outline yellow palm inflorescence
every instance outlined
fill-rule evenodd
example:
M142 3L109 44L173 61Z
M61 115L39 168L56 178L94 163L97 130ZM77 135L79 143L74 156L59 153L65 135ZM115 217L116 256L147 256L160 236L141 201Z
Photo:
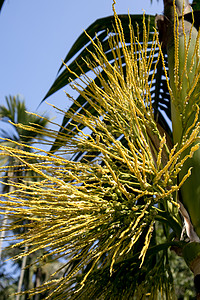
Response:
M74 284L77 293L83 289L92 273L99 268L108 268L111 276L116 265L129 255L137 243L142 243L139 253L140 267L143 265L152 237L155 221L161 219L163 210L176 213L171 215L171 220L163 220L176 227L179 234L181 225L178 216L177 192L191 173L190 167L178 184L177 179L183 164L193 156L198 147L194 144L199 134L198 118L194 119L189 130L185 131L184 142L179 148L176 144L172 149L168 144L166 136L162 134L154 120L151 93L152 84L159 59L163 59L163 65L165 69L163 54L159 44L157 32L151 33L144 16L143 23L143 36L142 43L138 33L134 34L130 21L130 45L126 44L120 20L114 10L116 31L109 38L114 63L110 63L100 43L92 42L95 50L91 54L95 62L84 61L98 78L100 85L91 78L84 74L71 84L73 88L88 101L94 113L83 108L84 113L66 113L71 123L84 125L89 130L83 130L77 126L77 134L66 130L58 135L61 142L65 141L65 147L55 155L32 147L33 153L0 145L0 156L5 152L19 160L27 169L31 169L40 177L40 181L29 183L28 188L24 181L16 183L14 193L1 195L1 209L9 212L10 216L28 220L25 231L16 238L20 240L13 247L28 245L29 253L22 253L15 258L20 258L38 250L48 248L50 252L58 257L65 257L73 265L62 278L54 280L50 280L35 290L30 291L30 295L50 289L49 299L62 299L74 296ZM64 158L81 151L86 159L75 162ZM52 129L44 133L50 138L56 135ZM19 227L14 221L8 229L14 229ZM153 35L149 51L149 35ZM37 258L42 261L50 254ZM78 106L80 104L68 95ZM34 129L42 133L42 128ZM1 167L2 174L6 168Z

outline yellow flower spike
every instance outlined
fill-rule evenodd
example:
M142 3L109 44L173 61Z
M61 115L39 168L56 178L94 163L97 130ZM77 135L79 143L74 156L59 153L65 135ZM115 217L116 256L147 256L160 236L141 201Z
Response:
M179 30L179 23L178 14L176 8L175 0L173 0L174 16L174 83L177 88L179 84Z
M148 249L151 239L153 230L154 230L154 221L152 221L149 227L147 234L146 234L144 247L143 247L139 257L139 260L141 257L141 262L140 267L140 269L143 263L144 263L145 255Z
M200 47L199 43L200 35L200 31L199 32L198 30L197 37L194 50L192 57L192 61L191 59L192 62L190 66L190 68L188 74L190 74L191 73L193 68L194 68L194 62L196 59L197 63L198 68L197 66L196 68L196 74L200 73L199 72L199 55ZM191 31L190 35L192 34L192 30L193 26L191 27ZM193 18L193 22L192 24L194 24L194 20ZM193 13L192 16L193 17Z
M157 169L159 170L160 169L162 154L163 149L166 142L165 134L161 140L160 145L160 146L157 159L156 166L157 164Z
M168 90L170 95L171 101L174 101L174 97L172 89L169 82L168 73L165 65L165 61L163 53L161 47L161 46L158 42L158 46L160 51L159 52L161 57L162 63L162 64L164 71L166 81Z
M15 247L29 243L29 255L41 249L48 249L49 253L37 259L38 263L52 254L59 258L66 257L70 265L64 277L58 280L51 280L30 293L34 294L41 291L50 290L49 298L70 298L70 287L74 287L78 297L92 281L96 272L108 270L108 274L113 275L121 262L134 256L136 247L141 261L133 261L142 268L147 256L156 217L154 213L160 214L165 213L160 207L170 204L174 207L178 206L173 195L189 179L191 169L177 185L176 182L182 165L193 156L197 149L193 143L197 141L199 128L197 107L195 119L186 131L184 143L171 149L166 144L166 138L153 119L151 91L158 61L162 61L166 77L167 75L163 55L156 32L151 36L152 44L149 48L149 41L150 30L143 16L144 35L139 37L139 26L135 34L130 21L130 45L126 44L120 20L114 12L116 28L109 38L109 43L114 63L110 63L97 37L95 41L90 38L95 50L89 52L93 61L84 61L100 82L101 88L88 76L84 74L80 77L68 69L78 80L70 84L84 99L87 103L83 108L77 100L70 99L78 108L78 112L71 109L67 112L58 109L68 120L68 126L56 136L59 143L66 146L56 155L31 147L33 154L19 149L21 145L16 143L18 149L2 146L0 156L6 152L25 168L33 170L38 178L37 182L30 178L29 186L26 185L26 177L18 183L7 183L15 186L15 193L5 193L0 201L3 214L8 209L9 215L26 220L28 224L23 234L19 235ZM83 152L83 158L76 162L70 161L64 157ZM55 137L56 131L47 130L47 137ZM12 223L9 229L19 229L19 223ZM35 130L32 126L19 125L24 129ZM0 171L2 178L7 165ZM182 155L186 149L190 149L186 156ZM167 85L172 96L172 92L167 78ZM86 126L91 131L92 135L85 130ZM42 132L42 128L36 128L37 132ZM17 257L26 256L24 252ZM102 76L101 71L106 75L106 79ZM124 56L123 63L121 57L122 52ZM94 116L90 109L96 112ZM83 68L79 70L83 73ZM170 216L175 220L175 216Z

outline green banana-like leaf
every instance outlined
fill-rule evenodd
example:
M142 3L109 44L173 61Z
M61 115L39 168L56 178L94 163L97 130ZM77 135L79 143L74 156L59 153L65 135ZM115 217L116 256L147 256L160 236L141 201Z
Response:
M165 4L165 15L167 20L171 21L166 25L168 42L167 49L168 57L170 82L173 95L171 103L172 111L172 122L174 142L179 144L179 147L187 138L187 133L190 129L191 124L195 122L195 118L200 119L199 111L199 92L200 88L199 71L199 47L200 43L198 30L199 16L198 12L192 16L192 10L188 0L178 0L175 7L169 5L167 0ZM189 213L193 225L198 236L200 236L200 228L199 215L200 205L199 182L199 168L200 164L199 157L200 153L199 149L193 156L182 168L180 178L183 178L189 168L192 168L192 173L190 177L183 186L181 190L182 200L183 204ZM177 27L177 31L172 36L171 32L174 31L175 26ZM198 141L192 145L198 147ZM174 15L176 16L175 21L174 20ZM185 152L185 156L189 153ZM196 107L196 112L193 108Z

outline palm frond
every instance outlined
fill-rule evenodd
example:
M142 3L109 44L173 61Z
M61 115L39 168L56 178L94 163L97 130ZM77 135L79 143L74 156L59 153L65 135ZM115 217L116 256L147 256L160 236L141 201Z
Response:
M2 105L0 107L0 120L13 126L12 130L8 130L0 129L0 134L2 139L9 139L17 141L21 140L21 142L27 143L31 143L35 138L40 136L36 130L32 130L32 127L39 128L43 128L47 125L49 120L45 117L41 117L35 114L30 114L28 113L25 105L25 101L20 99L18 96L14 97L10 96L6 98L6 106ZM28 125L31 125L31 130L28 130ZM16 127L16 124L21 124L21 126ZM26 129L24 129L23 125L26 125Z
M86 61L96 62L91 54L94 50L94 46L93 42L101 43L104 52L108 61L112 64L116 63L112 50L115 50L115 44L111 45L109 36L118 36L118 32L116 31L114 17L112 16L106 18L100 19L95 22L80 36L72 47L65 59L63 64L66 64L72 59L74 60L62 71L55 81L44 99L45 99L69 83L70 80L76 78L76 74L79 76L90 71L90 69ZM148 79L151 86L152 102L155 118L166 132L171 136L171 132L169 124L171 116L170 103L170 98L166 83L165 76L161 61L156 63L159 50L158 47L154 53L154 57L151 56L152 53L151 44L154 34L155 20L155 16L146 16L146 27L149 32L149 44L146 50L147 52L147 60L150 56L153 60L153 61ZM143 15L120 15L119 17L122 24L125 40L127 47L131 49L131 43L129 31L129 19L131 19L131 25L136 33L138 41L141 45L143 44L142 27L138 25L143 23ZM92 108L88 100L81 95L75 101L68 110L68 112L81 113L86 109L97 116L99 113ZM71 126L70 121L66 114L63 119L62 125L59 132L63 132L65 128L70 129L72 134L77 134L77 127L82 130L81 124L75 123ZM121 56L116 59L120 60L125 73L125 60L120 44L119 46L119 51L121 51ZM63 145L58 143L57 138L51 150L55 151ZM99 78L94 73L94 79L97 85L101 88L103 88L100 84ZM152 82L151 74L154 70L156 68L156 73ZM102 76L106 79L106 74L102 69ZM90 89L88 83L86 83L85 90ZM64 66L62 65L59 70L60 73ZM167 68L167 61L166 63L166 70ZM133 48L132 51L136 51Z

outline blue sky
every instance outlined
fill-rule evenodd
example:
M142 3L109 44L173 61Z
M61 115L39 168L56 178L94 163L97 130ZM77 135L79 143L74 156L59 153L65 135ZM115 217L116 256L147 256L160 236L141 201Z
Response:
M35 111L42 99L45 95L55 79L58 70L67 53L80 34L92 23L97 19L112 15L112 0L53 0L7 0L2 9L0 16L0 43L1 47L0 64L0 105L5 104L5 96L20 94L25 99L27 107L29 111ZM128 8L131 14L143 13L143 8L147 14L162 13L163 7L162 1L153 0L152 6L149 0L117 0L116 9L118 14L124 13L128 14ZM70 103L62 89L54 95L48 98L47 101L63 109L68 108ZM37 112L48 112L50 117L56 117L55 121L61 123L62 117L44 102L39 108Z

